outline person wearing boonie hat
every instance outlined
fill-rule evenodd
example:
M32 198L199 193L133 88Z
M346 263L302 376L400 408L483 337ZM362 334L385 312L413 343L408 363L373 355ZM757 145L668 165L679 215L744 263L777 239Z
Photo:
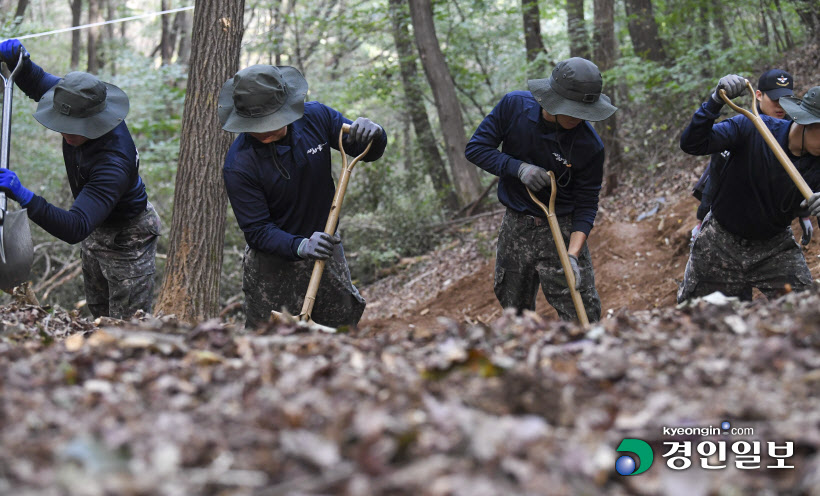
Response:
M120 89L85 72L70 72L63 79L50 74L31 61L23 45L16 38L0 42L0 59L12 68L16 67L22 52L25 60L14 82L26 95L39 103L33 117L45 127L61 134L64 162L74 201L68 210L57 207L23 186L16 173L7 169L0 169L0 188L27 210L30 219L52 235L70 244L80 243L86 304L94 317L106 316L123 319L130 318L138 309L149 313L152 307L156 246L161 227L159 216L148 201L145 185L139 175L139 155L124 120L129 110L128 96Z
M780 97L792 96L794 83L792 75L781 69L771 69L766 71L760 76L755 96L759 113L780 119L789 119L779 102ZM692 243L701 227L701 223L710 209L714 192L721 183L722 169L729 157L728 150L721 153L713 154L708 165L693 189L693 195L701 202L695 214L699 222L692 231ZM799 224L803 233L800 243L807 246L813 236L813 228L810 217L804 215L798 215Z
M751 298L753 288L757 288L768 297L775 297L789 291L805 290L811 286L812 278L801 249L791 230L791 221L802 208L810 215L820 215L820 202L817 194L812 196L813 201L806 202L793 182L750 119L737 115L715 124L724 103L717 93L722 88L729 99L741 96L746 86L746 80L738 75L728 75L720 79L712 95L696 112L681 137L681 150L692 155L705 155L727 150L731 153L723 169L721 181L725 186L715 191L712 205L690 250L690 255L678 293L679 302L718 291L747 300ZM761 114L761 119L812 190L820 189L820 86L810 89L802 101L791 96L780 96L779 103L792 120L782 120Z
M551 232L543 212L529 197L527 187L546 203L549 199L549 180L547 171L553 171L557 180L555 211L564 236L576 282L590 321L600 320L601 307L589 251L586 242L595 220L602 181L605 151L602 141L589 121L602 121L618 110L602 92L603 81L599 68L589 60L575 57L557 63L549 78L528 80L529 91L515 91L507 93L479 125L466 147L465 156L480 168L499 177L498 199L507 209L499 233L497 248L494 290L501 306L534 311L539 282L547 300L564 320L576 320L576 313Z
M331 169L331 149L338 149L338 138L343 124L350 124L350 131L344 139L345 152L354 156L362 153L369 142L374 142L363 160L369 162L382 157L388 139L383 128L364 116L351 121L334 109L315 101L305 102L309 84L297 69L289 66L255 65L241 70L224 84L219 96L219 118L224 130L239 134L226 155L223 171L226 190L239 226L243 231L247 244L243 261L243 289L245 297L246 328L254 328L270 320L271 312L285 310L294 315L300 311L315 260L327 260L312 314L314 322L331 327L357 324L365 308L365 300L353 284L339 235L332 237L324 232L335 190Z

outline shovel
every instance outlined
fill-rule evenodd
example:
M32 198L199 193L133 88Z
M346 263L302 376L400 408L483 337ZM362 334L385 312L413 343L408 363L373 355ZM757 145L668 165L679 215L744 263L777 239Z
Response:
M575 287L575 279L574 275L560 228L555 213L555 200L557 191L555 178L552 171L548 171L551 183L551 190L549 204L549 208L535 196L531 190L525 186L532 200L542 209L546 216L567 281L573 303L575 307L578 318L583 327L589 327L589 322L580 293Z
M33 263L33 248L29 222L26 209L11 212L7 211L7 198L5 192L0 191L0 289L9 291L27 280ZM10 72L8 77L1 75L4 85L2 124L0 152L0 168L9 169L10 137L14 78L22 66L24 55L21 50L20 58L14 70Z
M755 92L750 82L746 79L746 85L752 96L752 107L754 114L734 104L726 95L725 91L721 88L719 91L721 98L735 111L744 115L751 120L764 139L764 140L784 168L803 196L808 200L813 193L811 189L771 133L759 114L755 100Z
M339 148L342 159L342 169L324 232L331 236L335 234L342 204L353 168L369 151L372 145L372 140L367 146L364 151L349 163L343 145L343 135L350 132L350 124L343 124L339 134ZM312 319L311 315L315 302L320 282L326 262L326 260L316 260L300 314L294 319L313 329L329 332L335 332L334 328L315 323ZM290 320L286 314L272 311L271 320L275 322L286 322Z

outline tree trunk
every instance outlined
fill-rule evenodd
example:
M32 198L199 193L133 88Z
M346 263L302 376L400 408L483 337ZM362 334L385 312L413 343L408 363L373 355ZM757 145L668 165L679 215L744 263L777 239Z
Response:
M581 57L586 59L590 59L588 37L584 16L584 0L566 0L567 24L571 57Z
M161 16L161 35L159 49L162 66L169 65L173 56L174 46L171 18L167 14ZM169 10L169 0L161 0L160 9L163 11Z
M665 53L662 45L662 41L659 36L657 23L654 17L651 0L625 0L626 11L628 18L628 28L635 53L642 58L656 62L665 63L666 59Z
M97 74L100 67L98 49L99 31L99 27L91 27L87 29L87 35L88 39L87 44L87 72L93 74ZM98 0L88 0L88 24L100 22L99 7Z
M431 178L435 189L447 208L454 211L458 208L458 199L447 175L446 167L439 153L424 103L424 96L418 82L419 78L416 62L416 58L409 29L409 15L404 0L390 0L390 14L392 19L394 40L399 60L400 70L405 99L405 106L411 120L425 167Z
M526 56L528 64L528 75L533 78L545 78L548 70L546 62L543 57L538 60L538 56L542 54L545 56L549 54L543 43L540 26L540 13L538 0L522 0L522 6L523 26L525 42Z
M191 29L190 22L190 18L185 10L176 13L174 21L175 30L177 34L178 43L177 58L177 62L178 64L187 66L190 59L191 50L190 33Z
M481 191L477 168L466 159L464 152L467 141L465 134L463 119L453 80L439 45L435 30L431 0L409 0L415 38L424 70L434 96L447 154L460 203L467 204L477 198Z
M816 4L816 0L791 0L794 3L795 9L806 28L808 33L808 42L820 44L820 10L817 9Z
M223 160L233 138L230 133L222 131L217 114L217 98L222 85L237 72L243 31L244 0L197 0L193 18L192 51L181 133L179 161L175 184L174 207L166 268L157 306L157 313L174 314L180 319L191 322L214 317L218 314L220 276L222 267L227 202L221 171Z
M25 13L25 11L30 2L28 1L30 0L18 0L17 9L16 7L15 16L15 22L17 22L17 19L22 19Z
M610 69L616 65L618 51L614 25L614 0L594 0L594 35L593 44L595 61L602 73ZM617 112L604 121L597 122L595 126L605 146L605 166L606 188L602 194L606 195L611 194L617 189L619 173L621 173L622 153L618 130ZM616 97L614 85L608 87L604 85L603 92L615 103Z
M794 42L791 36L791 32L786 22L785 18L783 14L781 5L779 0L774 0L775 5L778 16L784 33L786 44L786 49L790 50L794 48Z
M116 75L117 70L116 63L117 58L116 54L118 50L115 47L115 24L107 24L104 31L105 35L105 41L104 45L105 49L105 54L104 59L110 62L110 66L109 71L112 75ZM115 9L113 0L104 0L106 8L106 16L108 21L116 19L116 9Z
M71 71L76 71L79 65L81 38L81 30L76 30L72 32L72 40L70 62L70 67ZM82 0L69 0L72 14L72 27L76 27L80 25L83 6Z

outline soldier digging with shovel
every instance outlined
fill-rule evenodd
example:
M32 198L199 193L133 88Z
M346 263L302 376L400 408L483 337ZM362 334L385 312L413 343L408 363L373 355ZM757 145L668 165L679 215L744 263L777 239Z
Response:
M338 149L339 135L345 124L351 125L343 146L352 155L362 154L372 140L372 146L362 159L368 162L381 158L388 139L383 127L362 116L352 122L334 109L315 101L304 103L309 84L297 69L287 66L254 65L240 71L223 85L219 98L219 114L223 130L239 134L226 155L223 172L227 193L237 220L247 242L243 264L243 290L245 294L246 327L253 328L268 321L272 313L285 309L295 316L303 305L315 260L327 260L311 317L316 323L329 327L358 324L366 302L352 282L340 238L324 232L333 201L335 188L331 170L331 148Z
M494 284L495 294L503 307L534 310L539 283L547 300L564 320L574 320L577 311L559 255L561 251L544 215L527 193L528 188L544 203L549 196L549 171L557 178L557 196L554 210L561 233L561 247L565 242L576 287L590 322L600 320L601 304L596 288L590 253L586 242L595 220L603 177L604 151L603 143L589 121L600 121L609 117L617 110L602 92L602 77L596 65L586 59L574 57L557 64L549 78L528 81L529 91L514 91L505 95L478 127L466 147L466 158L478 166L499 177L498 198L507 208L499 233Z
M789 96L780 97L780 104L793 121L783 120L761 115L762 123L777 143L770 146L749 117L738 115L715 124L724 103L720 91L730 100L741 95L746 88L747 80L737 75L728 75L720 79L710 98L698 108L681 137L680 148L691 155L707 155L728 150L731 156L723 168L722 187L715 192L711 209L693 243L678 296L678 302L720 291L728 296L750 299L755 286L768 297L776 297L790 289L798 291L810 288L812 278L801 249L794 237L790 225L798 209L807 207L811 215L820 215L820 195L814 193L807 204L795 183L800 182L789 175L775 153L785 152L785 158L812 191L820 189L820 86L810 89L802 100Z
M16 38L0 42L0 58L11 68L15 67L22 51L24 65L15 81L18 87L32 99L39 102L34 117L45 127L61 134L63 155L70 188L75 199L68 211L57 207L23 186L16 173L7 169L0 169L0 188L27 210L30 219L52 235L70 244L82 242L81 252L86 301L94 317L105 316L124 319L130 317L138 310L151 311L157 238L160 234L160 219L148 201L145 186L139 175L139 155L124 120L129 108L128 98L122 90L87 73L70 71L63 79L50 74L30 60L22 44Z

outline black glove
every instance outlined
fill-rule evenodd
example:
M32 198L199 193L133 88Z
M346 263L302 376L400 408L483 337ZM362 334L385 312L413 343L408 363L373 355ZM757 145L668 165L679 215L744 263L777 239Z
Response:
M0 43L0 60L6 63L6 64L10 70L14 69L18 63L21 51L22 51L24 59L29 58L29 54L19 40L15 39L8 39Z
M575 281L575 290L580 290L580 285L581 277L580 270L578 264L578 260L576 256L571 254L568 254L569 259L572 270L574 275Z
M304 259L324 260L330 258L333 252L334 245L339 244L341 240L339 236L332 236L323 232L314 232L310 238L303 239L297 250L297 255Z
M517 175L524 185L532 191L537 192L543 189L549 182L549 177L546 170L537 166L522 162L519 167Z
M382 129L379 125L364 117L359 117L351 124L349 132L349 139L355 143L366 144L381 136Z
M801 244L805 246L809 244L811 240L813 233L813 228L810 217L800 217L799 221L803 234L801 240Z
M800 205L802 207L807 209L808 215L815 216L820 215L820 192L814 192L808 200L803 200Z
M725 103L718 91L722 88L725 92L728 99L733 99L743 94L746 88L746 80L741 76L732 74L722 77L711 96L714 101L721 104Z

